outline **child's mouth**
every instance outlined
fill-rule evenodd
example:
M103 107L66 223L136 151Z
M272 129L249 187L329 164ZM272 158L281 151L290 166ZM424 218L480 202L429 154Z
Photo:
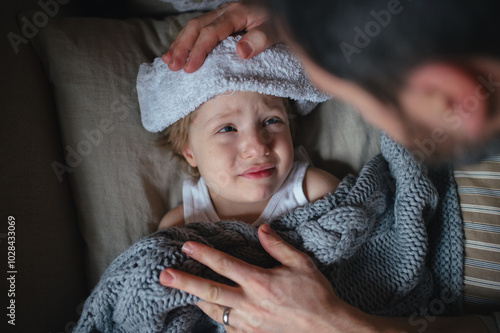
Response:
M253 167L247 170L241 174L241 176L250 179L257 179L266 178L272 175L274 172L276 168L273 166L261 166L257 167Z

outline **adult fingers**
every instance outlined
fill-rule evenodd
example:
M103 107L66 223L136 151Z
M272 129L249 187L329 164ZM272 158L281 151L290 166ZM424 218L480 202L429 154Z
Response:
M200 301L195 304L195 305L199 307L202 311L215 321L222 323L223 312L225 308L225 307L220 305L204 301Z
M170 70L179 70L183 67L187 60L189 53L193 48L202 30L207 26L208 26L224 13L227 7L231 4L227 3L214 10L189 20L172 43L171 44L168 51L162 56L162 60L169 65Z
M179 70L182 68L187 72L193 72L198 69L202 65L207 54L214 48L217 43L233 33L244 31L251 31L255 28L255 36L250 35L248 41L250 46L255 50L254 55L265 49L265 45L269 46L276 42L276 36L270 27L269 20L269 12L260 5L249 2L242 1L227 3L217 9L193 19L189 21L171 45L167 53L162 56L163 61L168 64L171 70ZM271 34L268 36L261 36L257 40L257 33Z
M256 326L257 327L262 324L262 320L256 320L255 316L243 312L238 309L234 308L229 308L228 321L229 325L226 328L227 333L246 332L254 331ZM201 301L195 304L206 314L211 318L219 323L223 323L223 317L226 307L216 304L204 301Z
M200 29L198 36L189 53L189 58L183 68L188 73L194 72L201 67L208 53L212 51L219 41L224 39L235 32L241 31L244 27L243 22L234 21L226 17L229 15L221 15L211 23Z
M223 323L223 319L224 311L226 307L216 304L204 301L201 301L195 304L206 314L216 322ZM236 323L235 313L234 309L230 309L229 316L229 327L226 328L226 331L230 332L232 326L234 332L237 326Z
M194 48L201 33L205 28L210 27L208 31L217 33L221 40L230 35L231 33L236 32L243 23L241 13L231 15L234 11L234 7L238 8L242 6L238 3L229 2L222 5L216 9L204 14L189 20L171 44L168 51L162 56L162 60L169 65L170 70L180 70L186 62L190 51ZM224 14L229 10L229 16ZM224 19L217 19L224 16ZM213 48L217 42L217 40L212 47Z
M226 10L209 24L201 29L198 37L191 51L187 62L183 69L189 73L196 71L203 63L207 55L215 46L219 41L236 32L247 31L237 45L237 51L239 56L244 59L250 58L260 53L272 45L276 44L279 40L278 36L269 20L269 13L263 8L256 5L251 5L243 3L235 3L228 6Z
M185 291L186 292L196 296L204 300L212 303L223 304L234 307L239 304L240 297L237 288L213 281L205 279L183 272L169 268L164 270L160 273L159 280L162 285Z
M262 224L259 228L258 233L261 244L266 251L267 252L284 266L294 268L299 268L303 269L308 268L312 270L316 269L314 263L310 257L304 253L298 250L286 242L275 233L268 224Z
M241 39L237 44L236 49L239 56L243 59L248 59L262 52L271 46L280 42L281 40L269 22L263 24L247 31L247 32Z
M183 252L187 254L191 258L207 266L219 274L235 282L240 285L243 285L249 275L256 273L260 273L264 271L262 268L252 265L232 256L208 246L195 242L189 241L184 244L182 248Z

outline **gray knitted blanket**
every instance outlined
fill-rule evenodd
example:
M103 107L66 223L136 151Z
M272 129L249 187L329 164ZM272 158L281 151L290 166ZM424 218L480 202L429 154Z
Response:
M380 315L397 316L455 314L461 311L463 242L462 226L456 189L451 169L429 170L415 161L407 151L386 137L382 137L382 153L368 162L356 177L347 175L335 192L269 222L273 229L290 243L312 256L318 267L328 279L339 297L364 311ZM229 284L233 283L181 253L181 246L186 241L191 240L206 244L261 267L273 267L278 265L260 246L255 228L239 222L192 223L182 228L173 228L155 233L139 241L113 261L85 303L81 317L73 332L224 332L224 327L210 319L194 305L198 297L159 285L159 273L168 266ZM301 292L307 292L307 286Z

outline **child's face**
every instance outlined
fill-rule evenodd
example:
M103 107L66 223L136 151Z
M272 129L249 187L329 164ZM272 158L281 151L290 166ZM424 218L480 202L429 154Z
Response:
M184 150L184 156L191 166L197 167L207 186L212 197L219 196L231 202L246 203L260 202L269 199L283 183L291 169L294 157L292 140L287 113L284 106L283 99L275 97L252 92L235 92L227 95L220 95L213 99L208 101L199 107L190 126L188 144Z

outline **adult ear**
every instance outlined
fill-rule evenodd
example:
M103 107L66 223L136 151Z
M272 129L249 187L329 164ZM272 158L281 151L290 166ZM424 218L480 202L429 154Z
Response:
M183 148L182 153L183 155L186 160L191 167L197 167L197 164L193 153L189 145L187 145Z
M438 127L445 126L461 132L471 139L479 137L485 124L487 114L489 93L483 85L477 80L475 75L454 64L445 62L433 62L420 65L409 73L406 80L406 87L401 95L401 104L406 111L411 113L414 118L420 120L430 126Z

